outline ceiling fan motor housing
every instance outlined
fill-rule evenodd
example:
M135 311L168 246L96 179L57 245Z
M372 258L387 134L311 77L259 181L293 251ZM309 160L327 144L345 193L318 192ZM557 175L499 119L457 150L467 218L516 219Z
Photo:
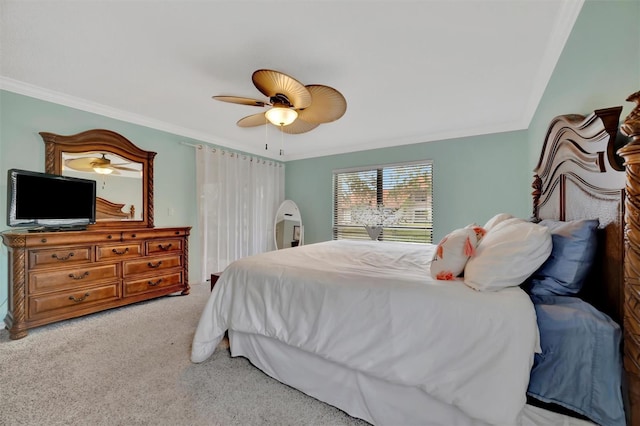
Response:
M275 94L277 95L270 97L270 103L274 106L280 106L292 108L295 105L292 105L288 98L285 94L277 93Z

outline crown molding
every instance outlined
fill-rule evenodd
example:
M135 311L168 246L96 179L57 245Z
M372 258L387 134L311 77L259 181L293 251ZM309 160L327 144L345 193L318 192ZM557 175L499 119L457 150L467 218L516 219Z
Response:
M283 160L276 154L269 155L262 151L252 150L229 141L224 141L213 138L207 134L154 119L127 111L118 109L44 88L20 81L0 76L0 89L45 101L118 120L150 128L204 142L224 148L230 149L279 161Z

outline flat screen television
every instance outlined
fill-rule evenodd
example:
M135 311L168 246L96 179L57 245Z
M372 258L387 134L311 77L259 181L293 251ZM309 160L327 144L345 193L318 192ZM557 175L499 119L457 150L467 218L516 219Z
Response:
M34 227L46 230L85 229L88 224L95 223L96 215L96 181L92 180L49 174L11 168L8 172L7 210L7 225L11 227Z

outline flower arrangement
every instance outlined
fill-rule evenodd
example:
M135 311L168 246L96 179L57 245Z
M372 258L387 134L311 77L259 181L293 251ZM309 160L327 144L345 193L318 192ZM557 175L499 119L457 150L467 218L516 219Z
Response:
M351 217L353 222L361 224L364 226L372 240L377 240L381 232L383 227L395 224L399 222L402 216L401 210L396 208L390 208L386 207L382 204L378 204L377 206L358 206L351 210Z

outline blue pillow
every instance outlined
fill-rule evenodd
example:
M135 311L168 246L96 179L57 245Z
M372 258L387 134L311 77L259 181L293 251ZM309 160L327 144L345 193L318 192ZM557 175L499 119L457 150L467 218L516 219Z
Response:
M598 424L610 426L625 426L625 415L622 394L622 360L621 347L622 333L620 327L610 318L579 298L566 296L531 296L536 312L542 352L535 355L527 392L529 396L544 402L557 404L589 418Z
M597 229L600 221L595 220L577 220L568 222L549 220L543 220L539 224L548 227L552 235L552 251L549 257L541 267L532 275L529 285L529 293L535 295L575 295L581 290L594 259L597 247Z

